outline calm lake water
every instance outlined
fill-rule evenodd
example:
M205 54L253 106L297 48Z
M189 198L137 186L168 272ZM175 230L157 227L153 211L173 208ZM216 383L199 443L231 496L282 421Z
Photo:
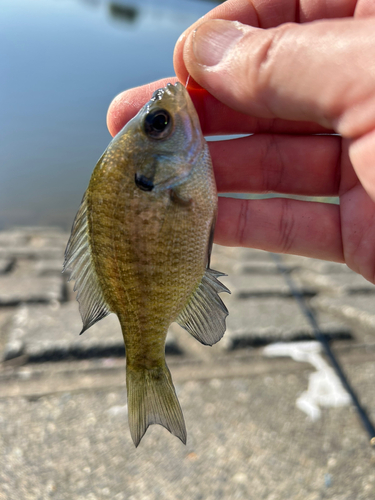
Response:
M16 225L57 225L69 229L96 162L110 141L105 120L108 106L114 96L121 91L162 77L174 75L172 57L175 42L185 29L220 2L197 0L120 0L113 2L105 0L0 0L0 199L0 229Z

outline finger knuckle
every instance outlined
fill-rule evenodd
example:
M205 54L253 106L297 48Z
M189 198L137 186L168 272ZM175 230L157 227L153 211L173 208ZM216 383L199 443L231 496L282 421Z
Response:
M238 218L237 222L236 235L236 240L239 246L246 246L248 238L248 232L250 225L250 205L248 200L242 200Z
M295 219L292 209L291 211L290 200L286 198L281 198L280 200L281 208L279 218L278 229L279 241L278 248L280 248L281 253L288 253L294 244L295 234Z
M261 164L263 176L263 184L265 192L283 192L283 186L285 175L286 166L285 163L280 145L279 137L273 134L265 136L264 146Z
M283 58L282 55L284 45L284 41L291 29L291 23L287 23L277 28L263 31L262 36L257 38L256 46L251 47L251 50L247 52L247 60L244 69L247 74L246 81L252 85L253 90L266 106L268 95L267 89L271 88L272 80L276 72L278 65Z

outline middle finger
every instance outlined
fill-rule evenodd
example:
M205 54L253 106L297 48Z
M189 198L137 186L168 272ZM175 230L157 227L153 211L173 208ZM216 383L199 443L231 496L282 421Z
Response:
M310 196L337 196L340 180L341 139L339 136L322 135L310 136L282 135L274 134L258 134L242 138L208 143L213 163L218 192L235 193L245 192L260 193L274 192Z

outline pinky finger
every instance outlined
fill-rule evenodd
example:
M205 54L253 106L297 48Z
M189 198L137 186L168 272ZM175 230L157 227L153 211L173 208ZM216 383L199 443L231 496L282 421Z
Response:
M340 262L344 262L340 224L340 207L336 205L283 198L276 198L260 200L245 200L220 197L219 202L219 210L215 233L215 242L221 245L251 247L278 253L287 253Z

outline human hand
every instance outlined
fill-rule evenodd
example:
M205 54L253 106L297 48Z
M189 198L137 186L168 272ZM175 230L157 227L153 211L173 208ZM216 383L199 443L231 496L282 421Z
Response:
M230 0L212 11L206 17L241 21L241 25L219 20L203 23L195 33L188 31L178 42L175 53L175 66L178 77L184 84L188 73L209 93L198 90L191 93L201 121L204 134L253 133L250 137L230 141L216 142L209 145L219 192L274 192L313 196L340 196L340 206L286 199L252 200L220 198L215 240L219 244L255 247L277 252L285 252L344 262L374 283L375 271L375 171L371 162L375 152L375 67L372 56L375 47L374 20L368 18L373 7L370 3L348 1L332 2L332 6L318 0L309 3L297 13L303 25L289 24L269 29L252 29L249 25L260 25L267 28L296 19L295 3L287 0L265 2L238 0ZM115 134L127 120L132 117L150 96L151 91L164 85L169 79L129 91L117 97L109 109L108 122L110 131ZM228 34L223 39L224 27L231 27L237 38L234 42ZM224 60L217 64L219 47L226 48ZM354 14L354 18L311 21L323 17L337 18ZM206 56L206 62L197 60Z

